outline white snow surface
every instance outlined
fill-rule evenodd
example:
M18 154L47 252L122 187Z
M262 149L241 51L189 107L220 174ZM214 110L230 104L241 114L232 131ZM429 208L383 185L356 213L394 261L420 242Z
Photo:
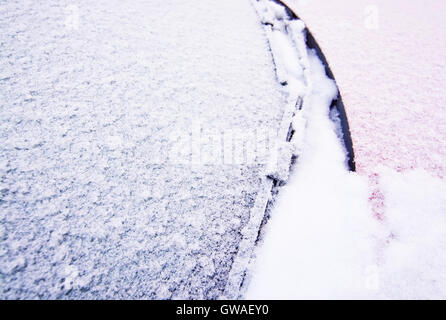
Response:
M322 64L311 50L308 54L309 84L302 108L301 117L306 124L301 135L302 143L294 169L286 186L281 189L275 205L270 212L271 217L262 231L258 248L246 282L247 291L243 296L248 299L446 299L446 275L446 182L437 176L438 172L419 169L400 172L400 168L392 168L381 166L373 168L379 178L378 190L384 215L379 219L375 216L371 199L376 196L376 186L370 183L369 177L348 171L346 165L346 153L340 139L337 115L329 109L331 101L336 95L335 83L327 77ZM281 51L279 46L272 51Z
M287 21L283 8L263 0L255 4L259 17L248 1L233 0L192 2L187 0L121 1L9 1L0 1L0 275L0 299L27 298L212 298L239 297L242 283L247 287L245 298L446 298L446 185L443 179L443 143L437 154L426 147L420 157L392 134L392 147L380 154L380 126L394 109L385 109L387 105L410 106L411 95L396 103L396 99L371 101L377 109L362 109L361 92L345 77L352 69L352 64L331 66L346 93L346 107L360 106L351 112L363 171L378 173L386 215L379 221L372 214L369 178L348 171L336 113L328 111L331 100L336 94L336 84L326 77L320 60L304 46L301 21ZM215 150L223 138L219 133L234 130L248 132L267 127L280 142L278 154L257 154L253 162L232 163L219 153L206 159L203 150ZM439 121L422 137L443 136L443 126L429 102L441 107L440 85L435 86L420 110L409 110L407 116L414 124L423 110ZM254 245L273 183L270 178L289 183L280 191L270 219L262 231L258 249L252 259ZM393 162L391 168L379 166L389 155L402 154L407 148L412 156ZM370 73L350 74L364 88L371 88L380 81L360 82ZM330 62L335 60L332 49L344 46L329 46L325 40L320 43ZM335 15L324 14L325 24L316 29L316 40ZM202 139L197 159L196 145L186 140L197 133ZM442 64L431 65L436 83L441 77ZM425 68L416 66L408 91ZM290 155L299 157L289 178ZM290 122L295 132L290 142L285 142ZM424 138L413 136L412 145L420 146ZM400 171L425 162L424 169ZM385 52L386 64L399 58ZM405 88L403 78L396 78L396 87ZM414 58L405 57L401 71ZM261 27L260 21L274 24ZM375 116L379 122L367 122Z
M267 163L262 181L264 188L267 192L259 193L255 200L251 216L247 224L242 231L242 239L239 245L238 251L233 263L225 293L225 298L240 298L245 288L247 271L252 260L254 246L258 239L259 231L262 227L269 204L277 191L277 184L281 185L288 180L292 160L300 151L301 136L305 123L300 110L303 97L307 91L305 87L308 82L306 69L306 52L296 50L296 48L306 48L303 32L304 26L300 21L293 21L289 19L283 7L267 0L253 2L264 28L269 44L274 62L277 81L283 85L282 89L287 95L287 104L283 114L276 141ZM290 131L296 133L290 137Z
M288 99L276 81L269 48L259 20L249 1L232 0L218 1L159 0L149 1L0 1L0 299L27 298L219 298L225 290L232 264L242 237L241 233L253 215L263 215L264 207L253 207L257 195L268 191L264 187L266 157L257 157L253 163L191 162L197 154L188 143L181 145L186 151L186 163L165 161L175 142L169 139L172 133L181 133L178 138L190 137L192 128L198 127L198 136L205 137L200 147L212 149L211 136L226 130L250 131L268 127L277 136Z
M378 297L396 299L446 299L446 185L445 181L424 170L420 169L399 173L383 166L380 171L382 189L386 199L386 218L382 225L391 239L386 241L379 256L379 268L376 268L379 284Z
M308 122L305 146L287 185L280 192L275 206L272 210L271 217L263 231L263 237L256 252L255 262L251 269L248 289L244 297L248 299L446 299L446 234L446 182L421 169L402 173L384 167L380 168L381 188L386 200L386 218L379 222L373 215L368 200L369 191L367 179L356 173L348 172L345 167L345 154L326 116L315 116L324 109L322 104L313 104L312 107L320 107L318 111L313 110Z
M361 297L364 293L364 270L373 263L373 256L365 254L374 251L370 230L377 222L368 214L367 183L347 169L345 150L337 133L339 129L330 116L330 105L337 92L334 82L326 76L323 65L314 53L309 52L310 78L313 86L303 105L303 115L307 122L301 155L298 159L288 185L284 186L280 191L277 202L272 210L270 219L263 232L264 238L257 255L251 282L245 297L249 299L296 299Z

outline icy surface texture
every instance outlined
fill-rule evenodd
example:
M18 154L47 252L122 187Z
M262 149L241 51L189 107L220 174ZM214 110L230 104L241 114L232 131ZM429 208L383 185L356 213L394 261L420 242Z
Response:
M204 136L231 129L246 132L265 127L278 132L287 100L276 81L269 48L260 23L249 1L230 0L193 2L187 0L119 1L32 1L0 1L0 298L218 298L223 292L241 237L241 231L248 221L258 192L263 190L265 159L256 158L252 164L225 164L217 154L214 162L189 164L196 154L185 144L186 163L164 162L172 147L171 132L179 132L188 138L194 126ZM200 147L212 147L205 140Z

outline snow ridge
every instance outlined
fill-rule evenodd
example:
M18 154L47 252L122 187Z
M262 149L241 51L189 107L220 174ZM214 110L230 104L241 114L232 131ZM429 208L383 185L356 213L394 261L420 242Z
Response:
M306 121L303 109L306 100L313 91L313 84L311 79L309 54L306 43L305 25L300 19L294 19L288 15L285 7L271 0L258 0L252 2L264 27L265 33L269 43L275 67L277 81L281 84L283 89L288 94L288 101L280 126L276 151L271 157L263 179L264 191L258 194L248 223L242 231L242 240L239 245L238 252L234 260L225 291L225 297L233 299L242 297L247 288L248 271L251 267L255 244L259 239L262 228L269 216L270 209L278 192L278 188L286 183L289 177L291 166L300 154L303 147L305 133ZM337 89L334 85L333 100L337 95Z

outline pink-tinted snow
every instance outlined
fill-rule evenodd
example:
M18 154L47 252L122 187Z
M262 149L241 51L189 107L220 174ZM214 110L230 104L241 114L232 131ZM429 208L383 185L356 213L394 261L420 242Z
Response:
M440 178L446 177L446 45L445 37L446 21L444 17L446 10L446 1L424 0L288 0L284 2L290 6L307 25L319 44L334 74L342 96L349 121L355 153L358 172L370 176L371 184L379 178L373 175L381 164L400 172L416 168L421 168ZM374 199L372 193L372 202L379 208L381 199L378 193Z
M340 144L338 149L330 138L328 127L323 125L318 126L315 118L308 118L305 137L306 147L298 159L288 184L279 194L276 206L264 232L265 236L258 253L251 283L246 295L248 299L269 298L318 299L445 299L446 295L446 178L446 43L444 39L446 2L441 0L284 0L286 4L306 23L322 50L332 70L343 99L349 121L356 159L358 173L348 173L335 154L344 154Z

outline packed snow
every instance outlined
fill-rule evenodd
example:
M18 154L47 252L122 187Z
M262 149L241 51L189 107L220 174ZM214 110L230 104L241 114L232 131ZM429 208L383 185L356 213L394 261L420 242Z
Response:
M446 275L446 182L422 170L418 170L402 173L384 167L380 169L381 189L385 198L385 219L377 220L368 201L369 193L368 179L356 173L349 172L345 166L345 154L327 115L321 116L327 107L318 103L312 104L305 136L305 146L292 174L288 185L282 188L268 223L263 230L263 238L259 245L245 298L250 299L446 299Z

